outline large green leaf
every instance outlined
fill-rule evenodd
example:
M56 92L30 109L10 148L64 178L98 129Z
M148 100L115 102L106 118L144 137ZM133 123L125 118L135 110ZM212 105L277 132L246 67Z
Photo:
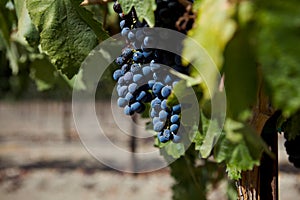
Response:
M184 59L182 63L187 64L186 61L190 61L193 65L195 70L192 71L191 76L196 77L195 80L199 80L198 84L202 85L205 99L210 99L214 93L219 83L218 76L223 63L223 52L226 45L233 35L237 26L231 16L234 14L234 6L225 0L204 0L201 5L198 11L198 15L193 28L188 33L188 38L184 42L184 47L182 55Z
M250 41L253 36L250 25L246 26L240 26L233 38L228 44L226 48L224 53L225 57L224 65L225 81L226 94L229 110L228 114L235 119L239 119L244 110L249 110L251 106L255 105L257 94L257 68L254 55L253 48Z
M198 15L193 28L188 32L188 36L190 37L200 44L205 49L216 64L220 68L223 62L223 52L226 45L233 35L236 26L234 20L231 18L234 13L233 5L229 4L227 0L204 0L201 4L200 8L198 11ZM183 56L191 60L195 60L199 57L199 52L191 50L190 46L192 41L188 40L184 44Z
M228 176L233 179L239 179L241 176L241 172L245 170L251 170L255 165L259 165L260 160L263 150L270 154L265 144L261 138L247 125L243 123L231 120L227 120L225 127L226 134L222 135L214 149L214 156L217 162L225 162L227 167Z
M25 45L28 43L30 46L34 47L38 47L39 43L39 33L37 29L32 22L28 13L28 11L26 7L26 2L23 0L15 0L14 2L15 4L16 12L18 19L18 27L16 35L16 39L21 43Z
M138 17L141 22L144 18L146 20L150 27L153 27L155 23L155 19L154 12L156 9L156 5L155 0L119 0L119 2L121 5L124 13L127 14L130 12L133 7L134 7Z
M264 0L262 1L256 1L257 11L256 10L257 29L258 33L257 42L258 57L261 65L264 77L270 90L270 94L272 98L272 102L275 107L282 110L284 115L287 116L297 111L300 107L300 58L299 54L300 50L300 34L299 30L300 24L300 5L298 0L280 1L282 0L273 0L271 4L269 1Z
M81 0L27 0L27 8L32 21L37 27L40 33L40 41L42 49L49 56L52 63L71 79L77 72L82 62L89 53L98 43L100 39L105 39L106 34L102 29L101 24L93 19L92 14L83 8L79 6Z

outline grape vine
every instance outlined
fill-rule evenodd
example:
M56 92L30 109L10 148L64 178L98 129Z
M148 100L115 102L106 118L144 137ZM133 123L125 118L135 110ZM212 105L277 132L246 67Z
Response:
M181 66L181 56L165 51L151 48L156 43L168 36L163 34L157 35L149 26L145 21L140 22L137 17L134 7L129 14L125 15L119 2L115 1L113 8L115 12L119 15L121 19L120 23L121 33L126 42L126 46L123 50L121 55L115 61L120 68L113 73L113 79L118 82L117 90L118 96L118 106L123 107L125 115L131 115L144 112L146 107L144 103L150 103L151 107L150 112L150 116L152 120L153 130L157 132L157 135L160 142L165 143L171 140L176 143L180 141L182 134L178 132L180 124L180 120L181 104L168 105L167 98L171 95L173 87L178 83L179 78L167 72L163 65L171 66L171 68L179 72L189 74L189 68ZM185 13L185 7L178 2L173 0L166 1L156 0L157 8L155 14L155 26L165 28L176 29L176 23L181 16ZM188 21L185 29L180 31L186 33L191 27L193 20ZM144 83L146 79L148 83Z

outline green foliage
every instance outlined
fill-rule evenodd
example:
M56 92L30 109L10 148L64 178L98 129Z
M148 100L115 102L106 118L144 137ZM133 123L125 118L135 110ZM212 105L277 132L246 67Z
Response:
M130 12L133 7L134 7L140 21L141 21L144 19L146 20L150 27L153 27L155 23L155 19L154 12L156 9L156 5L155 0L119 0L119 2L121 5L124 13L127 14Z
M27 0L27 8L32 21L36 26L40 33L40 41L42 49L49 56L52 63L65 74L70 78L71 78L77 73L82 62L92 49L97 45L99 40L105 38L105 34L100 23L94 20L91 13L79 6L81 0Z
M255 16L257 28L257 40L256 44L258 58L261 65L265 80L269 89L269 93L272 98L272 101L275 107L282 110L284 115L288 116L297 111L300 107L300 89L299 85L300 81L300 66L299 68L300 59L299 55L300 49L300 34L299 30L300 22L300 3L296 0L291 0L287 1L275 0L271 3L265 0L263 1L256 1L256 7Z
M183 62L192 66L191 76L183 75L177 72L171 72L183 79L175 87L168 101L170 105L196 94L199 108L193 107L182 113L182 116L199 111L199 116L181 123L187 128L183 143L176 144L171 142L163 144L156 139L155 144L167 161L178 159L170 165L171 173L176 182L173 187L174 192L173 199L206 199L207 191L219 181L224 178L225 169L231 179L240 179L242 171L251 169L259 164L263 150L272 156L261 137L248 125L251 114L251 107L256 104L260 72L265 85L261 88L270 96L272 105L275 109L280 110L288 120L284 124L284 130L289 133L288 140L295 138L300 132L299 122L300 98L300 59L299 55L300 49L300 5L297 0L284 1L276 0L270 2L265 0L260 1L197 0L193 9L198 13L193 27L188 33L189 39L184 40ZM35 81L39 90L46 90L54 87L71 89L75 74L87 82L86 87L94 86L94 82L88 81L93 72L79 71L82 62L94 47L101 41L107 38L107 34L103 29L101 23L94 19L94 15L86 9L79 6L81 0L19 0L11 1L5 0L0 2L0 55L1 67L0 73L1 91L8 90L21 91L28 83L27 75ZM145 20L152 28L155 24L154 12L156 8L155 0L119 0L125 14L135 9L140 21ZM221 135L219 131L224 125L215 119L211 120L212 115L211 111L212 99L226 92L228 105L227 113L217 113L227 116ZM107 71L108 76L103 83L99 83L100 88L111 88L111 72ZM220 83L218 79L224 73L225 81L225 88L219 87ZM197 117L201 118L199 124L193 124ZM208 126L212 127L208 134ZM235 197L231 191L231 198Z
M298 110L298 112L294 114L286 120L283 124L283 129L285 136L287 139L288 140L292 140L296 138L296 137L300 135L300 122L299 124L300 118L300 113Z
M257 79L257 68L254 54L253 45L251 44L251 40L253 36L252 26L248 24L244 25L240 23L233 38L228 43L225 49L224 54L224 64L223 69L225 76L225 88L229 88L226 91L227 100L229 109L228 110L228 115L235 119L239 119L242 112L249 109L249 105L254 105L256 101L258 84Z
M185 155L181 157L174 162L170 166L171 170L171 174L174 178L176 182L175 183L172 188L173 190L173 200L186 200L207 199L207 193L209 189L214 187L218 182L224 178L224 172L223 167L213 162L205 160L201 160L199 163L198 153L194 149L194 145L190 145L192 146L186 151Z

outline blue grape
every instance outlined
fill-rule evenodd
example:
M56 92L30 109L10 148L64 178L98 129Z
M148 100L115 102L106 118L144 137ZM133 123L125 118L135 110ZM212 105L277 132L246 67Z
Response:
M165 123L161 121L160 121L154 124L154 131L158 132L163 130Z
M135 34L131 31L130 30L127 36L130 41L133 41L135 38Z
M171 93L171 91L172 91L170 86L166 86L162 88L161 93L161 94L163 98L167 98Z
M159 119L162 121L166 120L168 116L168 112L164 110L161 110L159 113Z
M150 116L152 118L157 117L158 116L158 112L154 109L151 109Z
M125 96L125 99L129 102L133 102L134 100L134 95L132 93L128 92Z
M123 70L116 70L113 74L113 79L117 81L120 77L124 75L125 74L121 71Z
M164 80L165 84L170 84L172 81L172 77L170 75L166 75L165 79Z
M121 97L125 97L125 96L127 92L127 88L129 87L125 86L121 86L119 90L116 92L118 92L118 96Z
M151 72L152 74L150 66L146 66L142 68L143 75L146 76L148 76Z
M136 101L144 101L147 95L148 94L144 91L141 91L136 98Z
M169 141L171 138L172 140L172 135L170 131L167 129L165 129L165 130L161 132L158 134L158 140L159 138L160 142L165 143Z
M152 121L153 125L157 124L159 121L160 123L160 121L159 117L154 117Z
M144 58L146 58L150 57L151 54L152 56L152 51L148 51L144 50L142 54L143 54Z
M142 61L140 60L143 59L143 53L139 52L135 52L133 55L133 61L138 62Z
M168 110L167 100L165 98L161 103L161 109Z
M124 66L123 64L121 70L124 75L129 69L129 65L128 64L124 64Z
M153 47L155 43L155 42L154 38L150 36L146 36L144 39L144 43L143 43L146 48L149 47Z
M175 114L176 115L172 115L170 119L171 123L178 123L179 121L179 115Z
M133 77L133 73L131 72L126 72L123 77L124 77L124 81L128 82L132 81Z
M124 77L122 75L118 80L118 84L120 85L124 85L125 83Z
M135 74L133 77L133 81L136 83L140 83L143 79L143 75L141 74Z
M119 97L117 103L119 107L124 107L128 104L128 100L125 98L120 97L120 99Z
M137 30L136 35L136 39L139 41L143 41L145 36L142 30L138 29L140 30Z
M128 90L130 93L134 93L138 88L138 85L135 83L131 83L130 85L129 83Z
M177 133L179 127L178 124L172 124L170 127L170 131L174 133Z
M140 102L136 102L134 103L130 106L132 111L137 111L141 108L142 104Z
M135 63L133 64L132 64L130 69L132 73L137 73L141 70L141 66L139 64Z
M124 109L124 113L127 115L132 115L134 113L131 109L130 106L126 105Z
M161 101L157 96L153 101L152 99L151 106L153 108L156 106L154 105L159 105L160 107Z
M151 88L152 88L155 83L155 80L149 80L148 83L148 87Z
M122 29L121 34L123 37L127 37L127 36L130 31L131 30L127 27L126 27Z
M155 95L158 95L159 94L161 90L164 86L161 82L157 82L153 85L152 90Z
M181 111L181 104L178 104L172 107L173 114L179 114Z
M126 58L129 58L132 54L132 50L129 48L125 48L122 52L122 56Z
M177 143L181 142L181 136L179 135L175 135L174 133L173 137L172 142Z
M126 23L126 21L125 20L121 20L120 23L120 28L123 29Z
M154 63L154 61L150 63L151 70L154 72L155 71L159 70L161 67L161 65L157 63Z
M121 56L117 58L116 61L116 62L118 65L122 65L124 62L125 61L123 57L122 58Z

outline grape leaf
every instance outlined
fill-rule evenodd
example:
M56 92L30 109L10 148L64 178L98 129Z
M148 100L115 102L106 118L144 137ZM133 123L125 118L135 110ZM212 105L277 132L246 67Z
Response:
M285 1L275 0L271 3L268 1L255 1L257 9L256 14L257 29L258 33L257 40L257 51L260 64L261 63L263 74L269 90L273 105L277 108L282 110L284 115L288 116L296 112L300 107L300 89L299 85L300 81L300 59L299 55L300 49L300 34L299 30L300 22L300 6L299 1L295 0Z
M196 69L192 71L191 76L197 77L195 79L199 81L203 88L204 98L209 99L211 94L213 95L218 85L219 80L217 80L219 73L219 69L221 69L223 62L223 52L226 45L233 35L237 26L232 18L231 18L234 12L232 12L234 5L225 0L204 0L201 4L196 21L195 20L194 26L188 33L188 38L184 40L184 47L182 55L184 59L182 64L188 64L185 60L190 61Z
M233 13L233 5L229 4L227 0L204 0L199 10L198 11L198 15L193 28L188 32L188 36L198 42L205 49L216 64L220 68L223 62L223 51L227 43L232 37L236 27L235 22L231 18ZM191 51L190 44L190 40L186 40L184 44L184 48L183 53L184 57L190 60L195 60L199 57L198 51Z
M16 11L18 19L18 27L16 36L18 40L18 41L25 45L28 43L30 46L34 47L38 47L39 43L39 33L37 29L32 22L28 13L28 11L26 7L26 2L23 0L17 0L13 1L15 2Z
M242 27L240 26L232 39L228 44L225 50L224 55L225 59L224 62L225 84L226 94L228 105L228 112L233 119L239 119L241 114L245 110L249 110L250 106L253 106L256 101L257 93L257 72L256 61L253 48L250 42L253 36L250 25L245 25Z
M228 176L232 179L239 179L241 176L241 171L247 170L251 170L255 165L259 165L261 155L264 149L270 156L270 153L262 139L247 125L243 123L232 120L227 120L224 128L226 133L220 137L214 149L214 157L217 162L225 162L227 167Z
M138 17L141 22L144 18L146 20L150 27L153 27L155 24L155 19L154 12L156 9L156 5L155 0L119 0L119 2L121 5L122 9L125 14L127 14L131 11L132 7L134 7Z
M33 23L36 25L40 33L40 41L42 50L49 56L52 63L65 74L66 74L68 78L72 78L78 71L81 63L93 48L97 45L99 41L106 38L106 34L102 29L101 24L93 19L92 14L83 8L79 6L81 0L27 0L26 5Z

